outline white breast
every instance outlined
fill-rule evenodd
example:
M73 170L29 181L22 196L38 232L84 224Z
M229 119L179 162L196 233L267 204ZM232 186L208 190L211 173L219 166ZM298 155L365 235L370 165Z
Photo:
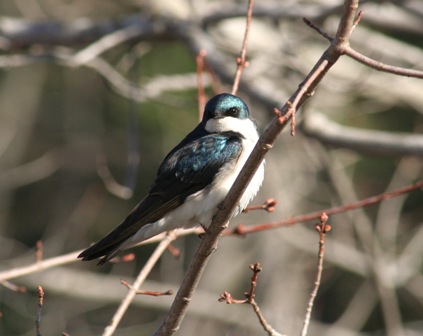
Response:
M227 165L219 173L220 176L217 176L215 181L216 189L220 189L220 193L223 194L222 201L232 186L258 140L259 136L253 122L249 119L240 119L229 117L209 120L206 125L206 129L210 132L218 132L233 131L239 133L243 136L242 141L242 145L243 149L237 161L231 163L231 166ZM243 210L257 193L262 183L264 176L264 161L259 167L240 200L238 205L233 215L234 217Z

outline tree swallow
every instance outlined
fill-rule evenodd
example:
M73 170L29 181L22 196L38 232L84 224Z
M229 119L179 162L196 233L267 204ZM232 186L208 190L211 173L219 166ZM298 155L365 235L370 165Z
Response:
M202 120L195 129L184 138L165 158L158 170L157 176L147 195L131 212L122 223L101 240L82 252L78 257L85 261L103 257L98 264L102 265L124 249L166 231L183 227L187 228L199 225L207 227L218 210L219 204L223 201L259 138L255 123L251 120L248 107L239 97L224 93L211 98L206 105ZM241 198L232 216L239 214L248 204L258 191L264 178L264 163L262 163Z

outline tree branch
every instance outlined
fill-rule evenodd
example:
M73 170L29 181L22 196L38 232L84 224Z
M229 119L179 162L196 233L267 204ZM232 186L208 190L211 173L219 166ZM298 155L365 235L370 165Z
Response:
M139 289L152 269L167 247L174 239L173 233L170 233L162 240L148 260L144 266L136 279L134 283L129 289L127 295L121 303L118 309L112 319L109 325L107 326L102 335L105 336L109 336L113 335L117 327L129 306L137 294Z
M121 30L133 30L137 31L136 40L148 40L167 39L171 38L171 33L160 20L154 21L142 15L137 14L114 21L106 21L98 22L85 19L74 20L70 23L56 22L40 22L4 17L0 18L0 34L1 38L0 49L9 50L20 49L29 47L35 44L48 45L73 46L82 45L96 41L107 35L111 34Z
M400 156L405 155L414 155L423 156L423 136L416 134L395 133L373 130L366 130L340 125L332 121L323 114L313 112L305 114L303 124L303 130L306 135L317 139L322 142L338 147L346 148L365 153L370 153L374 155Z
M172 335L178 329L185 314L190 301L212 252L217 248L218 238L226 227L238 202L265 156L272 147L276 139L289 122L295 112L312 94L325 75L342 54L342 46L346 44L354 21L358 0L345 1L345 7L334 43L327 49L305 80L289 100L289 104L285 104L281 109L284 119L281 123L276 116L265 130L225 199L218 213L214 218L193 258L175 299L165 319L154 335Z

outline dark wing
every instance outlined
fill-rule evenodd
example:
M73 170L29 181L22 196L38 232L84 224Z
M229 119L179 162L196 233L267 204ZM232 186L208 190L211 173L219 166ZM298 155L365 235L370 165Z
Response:
M192 141L184 141L168 154L158 171L157 177L148 194L132 211L122 223L99 242L82 252L78 257L88 261L105 255L99 264L106 262L118 251L120 245L133 235L144 225L155 222L160 219L183 203L187 197L203 189L212 183L215 175L226 162L238 158L242 148L240 137L235 133L230 132L226 133L206 135L196 138Z

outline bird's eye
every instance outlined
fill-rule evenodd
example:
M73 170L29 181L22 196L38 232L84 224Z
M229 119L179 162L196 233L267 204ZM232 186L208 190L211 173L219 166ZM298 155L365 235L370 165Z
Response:
M236 117L237 115L238 117L239 109L236 107L232 107L227 110L227 115Z

